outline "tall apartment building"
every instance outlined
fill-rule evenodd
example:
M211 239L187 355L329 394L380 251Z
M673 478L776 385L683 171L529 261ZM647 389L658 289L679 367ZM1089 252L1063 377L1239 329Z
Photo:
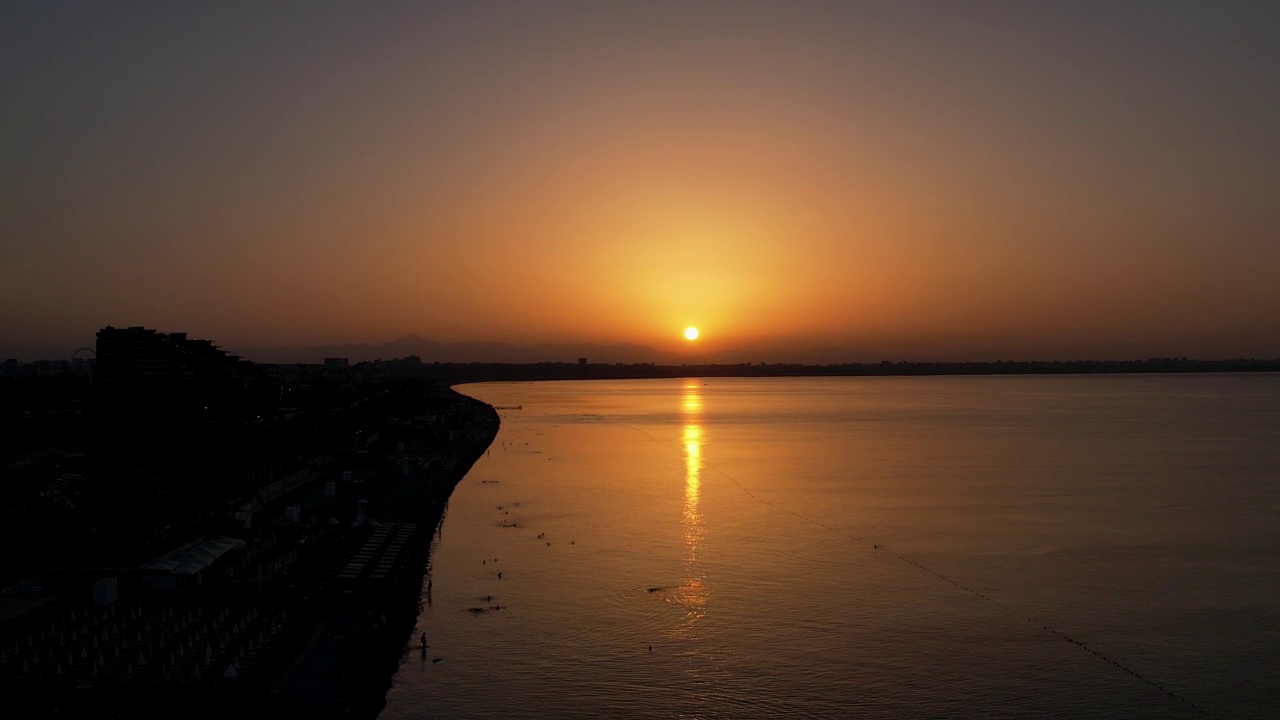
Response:
M211 340L189 339L185 333L163 333L143 327L116 328L109 326L97 332L95 381L105 397L118 403L132 403L149 406L188 407L221 407L245 403L261 386L263 374L255 364L221 350Z

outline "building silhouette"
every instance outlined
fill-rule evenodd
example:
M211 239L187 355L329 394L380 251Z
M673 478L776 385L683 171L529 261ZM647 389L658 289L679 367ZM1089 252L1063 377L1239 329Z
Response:
M186 333L163 333L144 327L117 328L109 326L98 331L96 345L95 382L102 400L122 410L225 413L230 410L242 409L272 394L266 375L256 364L222 350L209 340L188 338Z

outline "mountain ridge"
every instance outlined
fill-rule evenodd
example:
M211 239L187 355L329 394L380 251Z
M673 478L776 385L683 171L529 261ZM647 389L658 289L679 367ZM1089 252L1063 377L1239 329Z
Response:
M627 343L608 344L588 343L549 343L525 345L494 341L447 343L411 334L383 343L334 343L293 347L281 346L257 346L234 351L250 360L269 363L320 363L327 357L344 357L353 363L416 356L424 362L485 362L508 363L575 362L583 356L593 363L632 363L678 361L682 356L658 351L651 347Z

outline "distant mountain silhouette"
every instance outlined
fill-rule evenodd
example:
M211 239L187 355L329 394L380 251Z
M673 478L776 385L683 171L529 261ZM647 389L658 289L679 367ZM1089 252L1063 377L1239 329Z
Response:
M473 362L502 363L576 362L579 357L586 357L590 363L650 363L672 365L765 363L832 364L881 361L882 356L835 346L800 347L765 344L710 353L697 352L697 347L690 347L687 352L666 352L639 344L555 343L524 345L499 342L474 342L446 343L411 334L385 343L342 343L297 347L274 346L229 349L250 360L269 363L319 363L326 357L346 357L353 363L416 356L424 362L468 363Z
M274 363L319 363L326 357L344 357L354 362L417 356L424 362L485 362L508 363L573 362L583 356L593 363L680 363L686 361L683 356L660 352L650 347L632 344L554 344L520 345L498 342L444 343L415 335L407 335L383 344L341 343L302 347L267 347L247 348L235 351L252 361Z

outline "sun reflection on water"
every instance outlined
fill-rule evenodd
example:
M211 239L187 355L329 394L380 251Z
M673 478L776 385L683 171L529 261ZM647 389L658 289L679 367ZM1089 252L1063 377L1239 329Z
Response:
M690 633L697 620L705 615L705 608L708 597L708 591L700 564L700 547L704 530L704 525L700 507L700 494L703 436L700 418L703 405L699 385L693 380L683 387L682 403L684 410L683 440L685 463L685 492L682 520L687 553L685 563L685 580L677 595L677 602L685 608L685 614L681 623L673 632L674 637L685 637Z

